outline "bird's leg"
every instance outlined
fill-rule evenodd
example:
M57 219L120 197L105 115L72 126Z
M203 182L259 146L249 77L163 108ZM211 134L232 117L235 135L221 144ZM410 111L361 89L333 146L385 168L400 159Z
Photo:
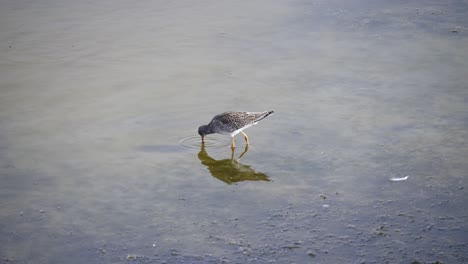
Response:
M234 159L235 148L233 146L231 149L231 160L235 160Z
M234 137L232 137L232 141L231 148L234 149L235 148L235 144Z
M238 158L238 160L240 160L248 150L249 149L249 145L247 144L245 147L244 151Z
M247 134L242 131L241 132L243 135L245 139L247 145L249 145L248 137Z

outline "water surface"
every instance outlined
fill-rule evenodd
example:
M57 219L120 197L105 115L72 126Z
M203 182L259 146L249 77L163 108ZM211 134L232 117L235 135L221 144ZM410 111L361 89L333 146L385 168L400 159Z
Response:
M0 2L0 259L6 263L249 263L412 263L467 263L468 223L468 85L468 4L462 1L286 1L256 1L247 3L215 1L178 1L98 2L41 0L33 1ZM246 131L251 143L246 153L242 136L236 138L236 149L232 154L227 137L213 135L204 149L197 140L197 128L218 113L229 110L250 111L276 110L274 114ZM404 182L389 180L409 176Z

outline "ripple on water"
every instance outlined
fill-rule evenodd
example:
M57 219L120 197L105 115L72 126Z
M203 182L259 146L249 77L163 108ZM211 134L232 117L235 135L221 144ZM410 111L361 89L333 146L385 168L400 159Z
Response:
M230 141L229 138L221 135L213 134L215 135L210 135L205 137L205 148L211 148L216 149L223 148L230 145ZM192 136L189 136L181 138L178 140L180 145L185 148L190 149L198 149L198 151L201 147L201 137L197 135L195 136L196 135Z

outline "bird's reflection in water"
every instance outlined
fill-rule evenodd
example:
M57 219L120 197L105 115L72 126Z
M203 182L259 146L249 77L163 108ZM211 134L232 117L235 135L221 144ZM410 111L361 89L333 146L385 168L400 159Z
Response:
M257 172L250 167L252 166L245 165L240 163L240 159L248 150L248 144L245 148L244 152L236 159L234 159L234 149L232 149L231 159L216 160L209 156L205 148L204 144L202 144L201 150L198 154L198 157L203 165L207 166L212 176L228 184L231 184L242 181L270 181L268 176L263 173Z

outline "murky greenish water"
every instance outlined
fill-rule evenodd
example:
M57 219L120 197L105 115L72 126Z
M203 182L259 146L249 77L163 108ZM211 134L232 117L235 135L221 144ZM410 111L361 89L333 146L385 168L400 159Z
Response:
M0 1L0 263L437 263L468 263L468 2L464 1L199 1ZM229 137L210 135L203 149L197 134L197 126L208 123L215 114L230 110L260 111L275 110L275 114L246 131L252 144L246 153L242 136L237 136L235 153L231 153ZM409 176L404 182L389 180Z

